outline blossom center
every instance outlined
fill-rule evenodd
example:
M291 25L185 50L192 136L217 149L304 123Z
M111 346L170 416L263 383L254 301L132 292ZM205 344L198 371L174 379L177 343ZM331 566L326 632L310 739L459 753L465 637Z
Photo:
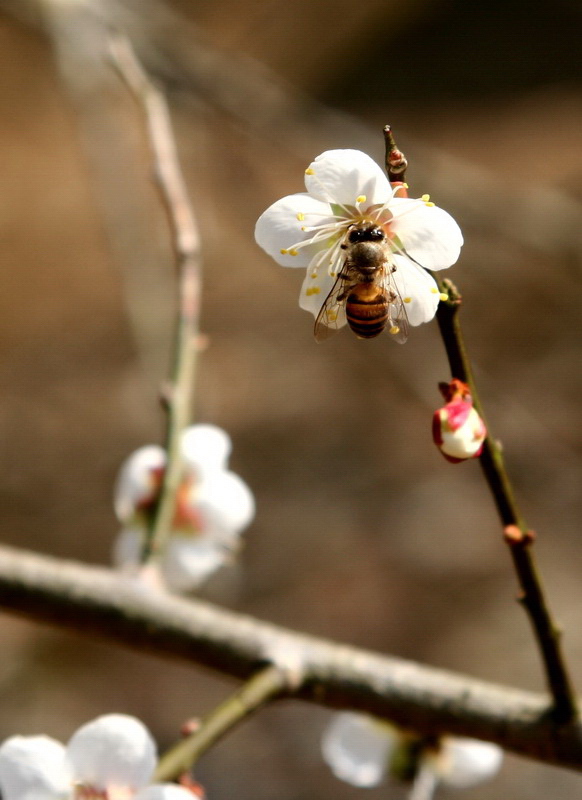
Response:
M74 800L110 800L110 796L106 790L98 790L90 786L78 784L74 788Z
M191 475L185 475L177 491L173 524L173 529L187 535L198 535L204 531L204 521L199 511L193 506L192 498L196 490L196 479ZM163 467L150 470L150 493L137 505L136 513L145 521L146 526L150 524L157 509L164 478L165 470Z
M131 789L123 787L113 787L106 789L97 789L91 786L84 784L77 784L74 788L74 800L129 800L133 797L134 793Z

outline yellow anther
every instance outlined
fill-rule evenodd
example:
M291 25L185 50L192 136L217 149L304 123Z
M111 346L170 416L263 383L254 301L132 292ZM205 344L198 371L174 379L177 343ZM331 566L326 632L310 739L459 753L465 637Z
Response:
M440 294L439 292L439 297L440 301L447 301L449 298L448 294L443 292L441 292Z
M400 332L400 328L397 326L393 326L389 329L389 333L394 335Z
M410 297L405 297L403 299L405 303L410 303L412 300L412 298Z
M295 249L290 249L288 252L288 254L292 256L296 256L298 255L298 251Z
M431 291L431 293L435 294L439 293L439 291L436 287L432 287L430 291Z
M308 296L315 295L320 293L320 288L318 287L309 287L306 291L306 295Z
M302 212L298 212L296 215L297 220L299 221L303 221L305 218L305 214Z
M430 201L430 195L428 194L423 194L421 197L422 201L426 203Z
M315 173L315 172L312 168L308 168L305 170L305 174L308 175L314 175Z
M402 187L408 189L409 187L409 186L406 182L402 183Z
M428 207L435 207L435 203L433 202L425 202L425 206Z
M310 277L313 279L317 278L317 272L313 272Z
M288 249L282 248L280 251L281 254L285 255L289 253Z
M359 195L356 199L356 203L362 203L366 202L367 198L367 196L365 195Z
M304 231L308 230L307 229L307 226L301 226L301 230Z

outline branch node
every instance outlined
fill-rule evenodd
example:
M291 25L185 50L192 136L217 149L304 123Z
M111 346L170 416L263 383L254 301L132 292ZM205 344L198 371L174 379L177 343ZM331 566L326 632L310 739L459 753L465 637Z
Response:
M521 546L526 547L531 545L535 542L536 536L535 532L532 530L522 530L518 525L508 525L504 528L503 537L507 544L512 547L517 546Z

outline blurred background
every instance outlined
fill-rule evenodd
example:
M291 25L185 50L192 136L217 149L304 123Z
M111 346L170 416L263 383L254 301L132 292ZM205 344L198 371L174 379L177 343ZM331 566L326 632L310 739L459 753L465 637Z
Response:
M123 457L142 444L161 441L163 423L156 396L169 366L174 280L167 225L149 178L148 152L139 110L108 64L105 33L110 26L126 32L171 104L182 162L202 232L205 261L203 327L209 343L200 363L196 419L226 427L234 441L231 466L252 486L259 507L239 563L214 576L201 593L209 599L274 622L495 681L540 691L543 682L527 619L515 600L516 586L495 512L476 462L450 466L429 438L432 411L441 403L436 383L450 377L435 323L415 329L404 348L385 340L360 342L346 332L318 346L312 338L312 318L297 307L302 274L277 267L253 242L254 220L276 198L301 190L303 168L324 149L355 147L383 159L382 125L390 122L411 164L407 177L415 196L427 192L459 221L467 239L460 262L449 273L464 292L463 322L492 430L501 441L525 516L539 534L537 549L553 608L564 626L566 650L578 688L582 688L580 485L580 275L582 248L580 4L567 0L464 2L460 0L334 0L167 0L104 0L98 2L0 0L0 256L3 271L0 430L1 434L3 539L8 544L105 565L117 530L111 504L112 483ZM3 655L0 665L0 736L45 732L65 740L81 723L110 710L135 714L150 726L162 748L173 741L185 716L203 714L231 690L233 683L192 668L1 616ZM291 704L266 710L206 755L197 773L212 799L297 800L388 796L385 788L358 791L336 781L321 760L318 741L331 713L312 706ZM497 781L464 792L466 799L565 800L580 792L580 776L509 756Z

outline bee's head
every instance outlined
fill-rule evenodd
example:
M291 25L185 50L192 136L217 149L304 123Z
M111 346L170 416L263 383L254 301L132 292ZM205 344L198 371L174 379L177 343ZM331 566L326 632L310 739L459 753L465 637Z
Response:
M364 222L352 225L348 230L348 243L353 244L360 242L382 242L387 238L383 228L372 222Z

